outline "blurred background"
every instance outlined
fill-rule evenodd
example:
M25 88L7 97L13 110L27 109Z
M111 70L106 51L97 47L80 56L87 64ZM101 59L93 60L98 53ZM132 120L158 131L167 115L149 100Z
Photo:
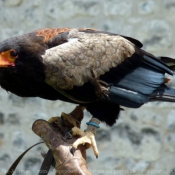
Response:
M175 0L169 0L92 0L37 0L33 1L29 0L0 0L0 40L29 32L36 29L48 27L82 27L95 28L128 36L138 39L144 44L144 49L156 55L175 57ZM87 155L88 165L93 175L110 174L124 175L131 174L141 175L146 174L175 175L175 104L155 102L157 103L149 103L138 109L126 109L120 113L120 117L116 125L110 128L102 124L96 136L98 147L100 154L98 159L95 158L91 149L88 150ZM26 149L40 140L32 131L31 128L34 121L41 118L46 120L53 116L61 115L61 112L69 112L76 106L58 101L48 101L37 98L20 98L0 88L0 175L3 175L17 157ZM24 170L28 170L28 174L37 174L42 161L40 154L41 151L47 151L47 147L43 144L32 149L22 160L15 174L25 174ZM85 122L89 120L91 116L86 112L82 127L86 127ZM175 81L171 80L170 85L175 85ZM54 174L53 168L50 173L50 175Z

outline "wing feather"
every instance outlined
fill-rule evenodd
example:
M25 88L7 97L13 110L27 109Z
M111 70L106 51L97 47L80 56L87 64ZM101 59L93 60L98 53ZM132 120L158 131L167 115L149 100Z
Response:
M72 29L67 36L67 42L47 50L43 56L43 62L46 68L46 83L47 83L56 89L71 89L75 86L81 86L92 78L91 71L93 70L98 77L103 74L113 67L116 67L127 58L132 56L135 51L135 46L131 42L124 38L118 35L113 36L103 33L90 33L80 32L76 29ZM61 73L55 78L53 78L54 74L52 73L54 69L58 69L56 70ZM71 70L71 75L70 72L70 68Z

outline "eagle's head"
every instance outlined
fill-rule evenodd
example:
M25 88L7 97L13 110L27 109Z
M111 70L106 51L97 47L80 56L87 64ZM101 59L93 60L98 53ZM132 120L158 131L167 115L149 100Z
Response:
M43 38L39 36L38 37L34 31L33 33L29 33L24 35L18 36L4 40L5 41L0 42L0 67L5 67L14 66L18 64L21 61L30 63L31 61L35 61L31 58L35 58L35 59L45 52L45 51L47 47L43 41Z
M42 59L41 55L44 54L44 53L47 48L47 47L43 41L43 37L37 36L35 32L31 33L20 36L15 37L8 39L5 40L0 43L0 71L5 69L14 70L12 71L18 73L18 76L20 73L22 77L24 75L27 77L35 77L35 79L39 78L44 75L40 75L44 73L44 67L42 63Z
M45 69L43 64L41 55L44 54L45 51L47 47L43 41L43 37L37 36L34 31L33 33L31 33L7 39L1 42L0 43L0 86L6 90L20 96L37 96L38 92L37 93L37 88L42 89L38 87L43 87L43 83L45 78L44 69Z

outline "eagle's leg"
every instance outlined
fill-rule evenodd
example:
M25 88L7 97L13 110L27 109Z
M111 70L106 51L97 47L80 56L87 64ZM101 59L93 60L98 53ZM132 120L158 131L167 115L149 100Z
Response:
M95 138L96 131L99 127L100 121L98 119L94 118L93 118L88 122L87 123L88 127L87 128L84 132L78 128L76 127L72 128L72 134L75 135L81 136L82 137L78 139L73 143L72 147L75 149L77 149L78 145L83 144L87 147L85 148L90 148L92 146L95 156L98 158L99 153L98 150Z
M61 117L64 125L66 121L66 124L69 125L70 123L71 127L73 126L71 133L69 135L71 138L71 134L73 135L76 136L81 136L72 144L73 149L77 149L78 146L82 144L84 144L85 145L87 149L91 147L92 146L95 156L98 157L98 152L97 145L95 140L95 136L97 128L99 128L99 124L100 122L98 119L94 118L93 118L88 122L87 123L88 126L86 130L84 131L83 132L80 128L80 123L83 118L83 110L86 108L82 106L78 106L69 114L63 113L62 112ZM57 122L58 118L59 117L52 117L49 121L49 123L52 123Z
M109 92L109 88L105 86L109 86L108 85L105 81L99 80L97 75L96 75L95 71L91 70L92 77L90 81L90 82L93 86L95 90L95 92L98 98L103 98L108 97Z

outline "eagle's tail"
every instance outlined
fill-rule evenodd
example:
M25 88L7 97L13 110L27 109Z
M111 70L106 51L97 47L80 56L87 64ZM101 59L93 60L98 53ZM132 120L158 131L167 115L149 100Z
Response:
M150 101L168 101L175 102L175 89L167 87L165 84L168 79L165 78L165 72L173 76L175 69L175 59L170 58L166 57L155 57L150 54L143 51L142 56L143 54L143 61L137 66L140 57L138 54L134 54L131 58L129 58L117 67L115 69L111 69L108 74L105 75L104 80L107 81L111 79L111 86L109 96L110 101L121 105L127 107L133 108L137 108ZM126 74L123 76L124 72Z
M171 102L175 102L175 89L171 87L169 87L164 84L162 85L151 94L149 98L149 101L160 101ZM175 59L174 59L167 57L159 57L161 61L165 63L174 73L175 70Z
M166 64L171 70L175 71L175 59L167 57L157 57L161 59L160 60Z
M157 89L151 94L150 93L149 100L150 101L158 101L171 102L175 102L175 89L170 87L165 86L167 85L163 85Z
M153 92L149 97L149 101L160 101L171 102L175 102L175 89L171 87L169 87L164 84L162 85ZM173 71L174 74L175 71L175 59L167 57L157 57L163 62Z

